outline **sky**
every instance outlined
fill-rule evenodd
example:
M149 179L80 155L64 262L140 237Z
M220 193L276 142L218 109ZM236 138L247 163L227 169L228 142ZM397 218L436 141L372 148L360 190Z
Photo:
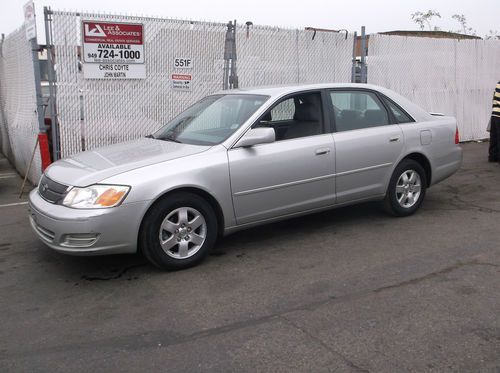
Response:
M309 0L305 1L293 0L204 0L180 0L175 1L161 0L44 0L35 0L38 27L39 43L44 43L43 14L43 6L49 6L54 10L95 11L123 13L137 15L195 20L204 20L225 22L235 19L241 24L251 20L254 24L290 27L312 27L334 29L345 29L359 33L362 25L366 26L367 33L372 33L395 30L417 30L420 28L411 20L411 14L417 11L437 10L442 18L433 20L433 25L445 31L461 29L459 24L450 17L455 14L464 14L469 25L482 37L492 30L500 30L500 0L417 0L413 1L403 0ZM0 33L8 34L23 24L23 5L27 0L2 0L0 16Z

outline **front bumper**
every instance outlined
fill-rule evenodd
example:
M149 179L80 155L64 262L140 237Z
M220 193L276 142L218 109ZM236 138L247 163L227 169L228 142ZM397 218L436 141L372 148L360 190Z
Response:
M148 207L148 201L130 203L107 209L75 209L50 203L43 199L35 188L29 195L29 217L31 225L34 231L45 244L55 250L63 253L77 255L100 255L130 253L137 253L137 242L140 223Z

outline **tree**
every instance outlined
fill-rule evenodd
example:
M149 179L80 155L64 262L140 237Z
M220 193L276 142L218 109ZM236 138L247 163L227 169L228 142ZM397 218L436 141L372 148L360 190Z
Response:
M439 29L436 27L432 28L431 20L435 17L441 18L441 17L440 13L434 10L428 10L426 13L418 11L416 12L411 14L412 20L417 24L418 24L421 30L424 30L426 24L428 27L429 31L435 30L435 31Z
M485 39L490 40L488 39L493 39L500 40L500 33L496 30L491 30L490 29L489 34L485 35Z
M455 20L460 24L461 28L461 30L457 32L460 33L468 35L476 35L476 31L474 30L470 27L468 27L466 17L462 14L454 14L451 18Z

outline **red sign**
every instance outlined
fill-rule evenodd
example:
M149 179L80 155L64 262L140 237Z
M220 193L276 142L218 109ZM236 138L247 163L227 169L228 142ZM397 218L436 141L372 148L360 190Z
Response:
M83 31L84 43L122 44L143 44L143 24L137 24L114 23L104 22L97 22L83 21L84 30Z
M191 80L192 78L192 76L191 75L183 74L172 74L172 80Z

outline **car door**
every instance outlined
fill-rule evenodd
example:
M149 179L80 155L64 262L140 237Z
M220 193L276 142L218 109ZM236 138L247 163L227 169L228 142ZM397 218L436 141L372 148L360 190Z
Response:
M399 158L404 146L404 138L401 128L397 125L376 93L368 90L344 89L329 90L329 103L332 111L335 124L334 136L336 156L336 188L337 196L336 201L340 204L384 195L395 163Z
M233 203L237 224L244 224L331 205L334 203L335 191L334 175L335 171L335 152L333 138L328 127L328 114L322 109L325 98L319 90L289 96L276 103L253 127L266 126L274 128L277 135L276 142L245 148L232 148L228 152Z

